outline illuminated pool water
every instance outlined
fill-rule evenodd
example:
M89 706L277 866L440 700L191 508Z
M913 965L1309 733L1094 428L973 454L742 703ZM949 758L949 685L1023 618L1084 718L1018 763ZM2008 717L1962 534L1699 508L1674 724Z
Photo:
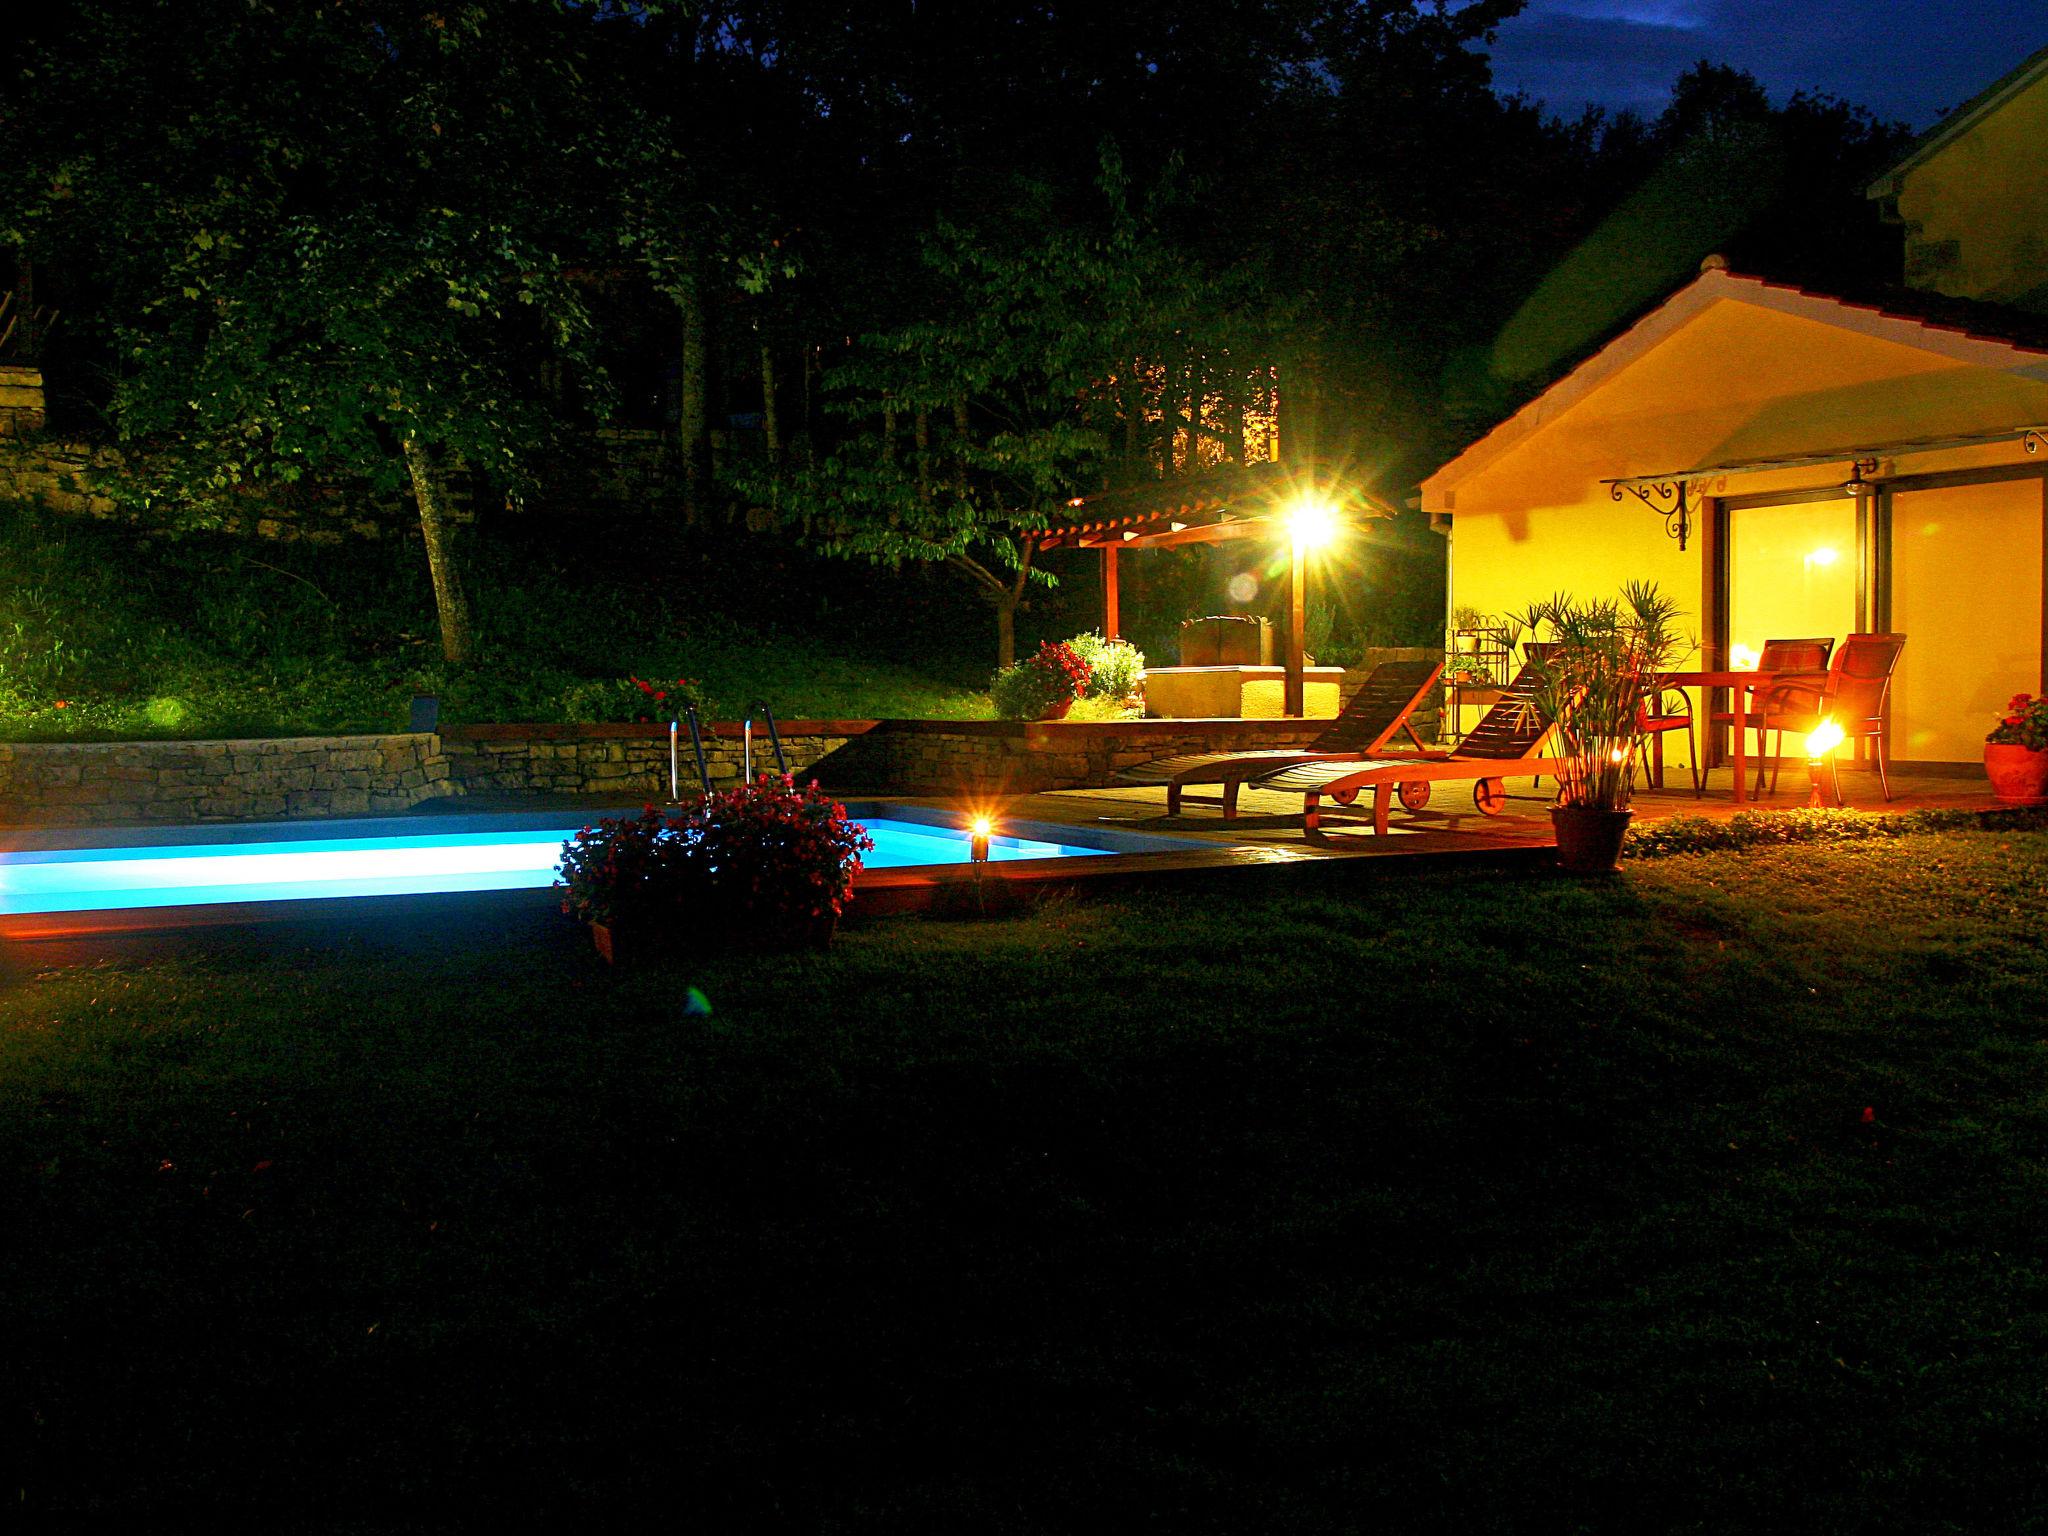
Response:
M460 829L390 835L39 849L0 853L0 916L260 902L544 888L553 885L563 843L577 828L540 826L493 830ZM877 846L863 860L868 869L964 864L970 860L967 832L944 825L861 817ZM991 861L1095 856L1120 850L997 835L991 842Z

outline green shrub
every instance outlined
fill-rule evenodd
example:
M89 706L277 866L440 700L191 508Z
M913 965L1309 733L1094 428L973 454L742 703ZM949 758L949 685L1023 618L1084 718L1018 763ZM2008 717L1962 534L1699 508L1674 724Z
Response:
M990 683L990 696L1001 719L1032 720L1043 718L1080 698L1087 689L1093 672L1072 646L1062 642L1042 642L1036 652L1022 661L997 672Z
M197 712L192 705L183 699L171 696L151 698L143 708L143 718L155 729L171 732L190 727L196 720Z
M1702 817L1677 817L1630 831L1623 846L1623 857L1642 858L1800 844L1838 844L1962 830L2048 830L2048 809L1978 810L1954 808L1931 808L1895 813L1825 808L1742 811L1725 821Z
M1143 653L1127 640L1106 638L1099 633L1089 632L1074 637L1066 643L1089 667L1090 673L1085 696L1121 703L1138 693L1145 665Z

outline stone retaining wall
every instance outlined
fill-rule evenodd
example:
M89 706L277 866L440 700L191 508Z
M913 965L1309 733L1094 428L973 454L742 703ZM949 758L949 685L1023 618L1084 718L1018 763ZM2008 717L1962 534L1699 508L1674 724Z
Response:
M105 824L254 820L403 812L424 801L459 793L436 736L412 735L185 742L0 744L0 823Z
M833 791L981 797L1110 785L1119 768L1182 752L1246 750L1302 745L1327 726L1325 721L1267 720L1136 720L1111 722L980 722L884 721L817 764L817 778Z
M540 793L667 797L670 785L669 735L666 725L485 725L447 728L441 740L451 774L465 793L517 794ZM793 721L780 729L784 753L792 772L808 775L819 762L876 724L871 721ZM703 742L709 778L715 788L729 787L741 781L744 744L741 726L723 723L710 726ZM699 784L695 758L686 729L679 738L677 757L680 788L687 795ZM774 768L774 752L765 730L756 730L754 764L756 773Z
M440 734L201 742L0 744L0 825L232 821L395 813L446 796L603 795L627 801L668 797L670 764L666 726L489 725L448 728ZM1121 768L1178 752L1286 747L1306 743L1328 722L1279 720L1135 720L1111 722L792 721L780 732L791 770L841 793L984 797L1110 785ZM704 745L714 788L740 782L743 744L738 724L709 726ZM679 741L680 786L687 795L698 782L687 734ZM772 747L763 731L754 738L756 772L773 767Z

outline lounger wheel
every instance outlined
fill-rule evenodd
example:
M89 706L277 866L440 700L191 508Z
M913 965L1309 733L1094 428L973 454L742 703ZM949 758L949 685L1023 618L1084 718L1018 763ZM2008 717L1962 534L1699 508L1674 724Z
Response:
M1347 806L1352 805L1356 800L1359 792L1357 788L1334 789L1329 792L1329 798L1337 804Z
M1498 778L1482 778L1475 783L1473 797L1476 808L1484 815L1495 816L1501 814L1507 798L1505 780Z
M1400 784L1397 793L1403 807L1412 812L1421 812L1431 801L1432 787L1428 781L1408 781Z

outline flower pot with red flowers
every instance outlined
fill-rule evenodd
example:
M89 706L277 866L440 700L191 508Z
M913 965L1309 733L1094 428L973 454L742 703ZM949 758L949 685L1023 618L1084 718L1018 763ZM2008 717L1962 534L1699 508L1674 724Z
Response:
M686 911L702 902L701 872L688 857L688 849L676 819L649 805L638 816L606 819L584 828L566 841L556 875L564 914L588 925L595 946L602 957L613 964L630 955L641 955L672 941L684 929Z
M648 806L638 817L601 821L568 840L558 872L564 913L589 924L598 952L609 961L705 943L735 944L759 949L822 948L830 944L863 854L874 846L866 831L814 784L798 789L788 775L763 775L757 782L705 796L681 811L665 813Z
M2002 802L2016 804L2048 804L2048 697L2039 698L2020 692L2011 698L1998 726L1987 735L1984 757L1994 796Z
M1056 720L1064 717L1089 686L1092 673L1091 664L1068 643L1046 641L1028 658L995 674L989 691L999 717L1016 720Z
M763 774L755 782L706 796L679 818L691 859L702 875L701 889L710 903L702 918L729 940L751 947L774 949L828 947L840 914L851 895L852 877L875 844L864 828L814 782L799 789L789 775Z

